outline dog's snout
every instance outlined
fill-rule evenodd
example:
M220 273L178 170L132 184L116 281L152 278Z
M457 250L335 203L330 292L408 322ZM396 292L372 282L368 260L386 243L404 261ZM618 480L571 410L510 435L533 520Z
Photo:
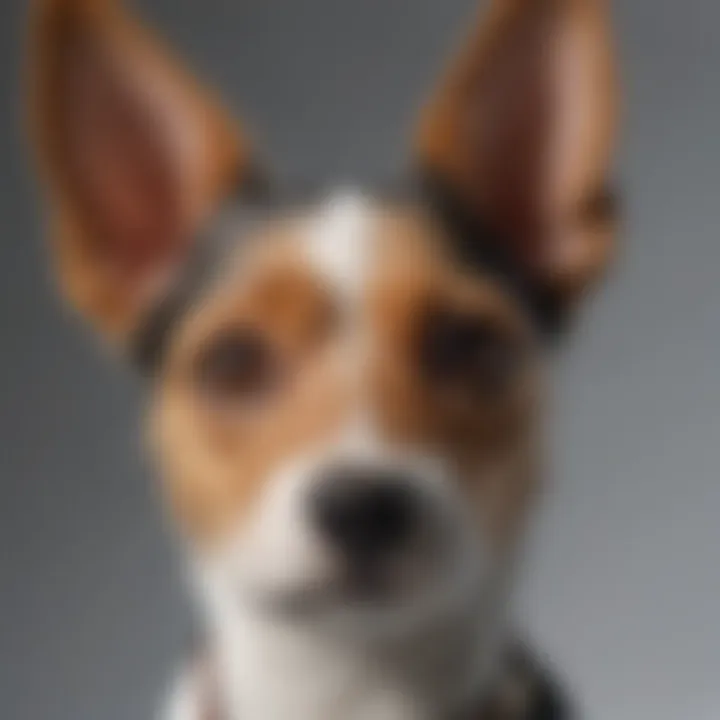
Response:
M402 472L348 466L335 468L326 472L320 480L313 497L313 512L316 524L325 537L353 562L372 562L387 554L401 549L411 538L417 528L420 514L420 504L417 492L412 483L412 479Z

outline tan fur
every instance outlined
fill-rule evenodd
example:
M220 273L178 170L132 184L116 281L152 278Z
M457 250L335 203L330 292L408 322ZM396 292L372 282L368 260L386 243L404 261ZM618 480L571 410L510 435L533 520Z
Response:
M326 345L332 307L318 279L312 275L299 254L296 236L302 231L300 222L275 225L256 236L250 253L243 253L238 271L231 270L218 287L188 318L176 339L165 371L158 385L152 417L152 430L174 509L183 525L203 538L213 539L235 525L255 497L268 474L282 461L329 437L339 424L348 404L341 369ZM229 328L251 325L262 331L280 356L283 387L278 398L267 407L238 408L211 404L197 392L193 372L197 358L216 334Z
M367 404L382 436L389 442L434 450L453 461L465 483L465 491L485 518L498 542L508 537L519 522L535 480L528 466L536 380L531 364L506 397L462 406L427 384L419 372L418 330L429 303L438 302L494 320L522 338L529 333L520 308L492 280L472 275L443 250L443 238L419 211L382 212L372 226L377 234L369 241L381 252L368 278L361 311L371 350L360 384L347 383L347 355L342 353L346 335L332 320L337 299L324 289L316 273L298 252L308 227L299 221L271 227L250 241L236 272L231 270L180 331L158 391L153 415L155 436L173 505L186 529L206 540L220 537L247 514L267 478L280 464L331 439L361 401ZM245 411L241 406L212 405L199 391L193 376L194 362L213 337L228 328L249 325L260 329L281 354L285 382L275 398ZM490 479L479 485L476 478L484 473Z
M466 491L497 542L509 540L518 528L538 483L535 429L540 379L529 328L523 309L490 277L470 270L447 251L447 238L420 212L386 214L378 230L387 254L379 264L381 273L368 299L376 340L370 387L379 410L378 419L389 439L437 449L455 462L459 477L465 479ZM435 304L470 313L497 325L528 347L527 363L507 393L494 397L469 399L466 394L449 395L423 380L419 372L418 330L427 309Z

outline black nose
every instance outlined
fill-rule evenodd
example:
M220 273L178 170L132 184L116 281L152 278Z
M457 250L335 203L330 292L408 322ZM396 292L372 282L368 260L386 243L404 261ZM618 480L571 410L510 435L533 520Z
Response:
M353 562L372 562L384 555L398 550L411 539L418 522L419 512L417 492L413 489L410 478L398 472L352 467L340 467L327 472L320 481L313 499L313 509L316 523L324 535Z

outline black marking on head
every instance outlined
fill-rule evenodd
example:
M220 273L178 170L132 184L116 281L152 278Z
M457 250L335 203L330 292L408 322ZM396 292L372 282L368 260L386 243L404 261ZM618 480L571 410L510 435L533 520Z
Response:
M562 334L566 326L566 318L562 306L555 297L532 280L511 253L511 244L490 226L470 212L442 180L429 173L421 173L419 183L421 196L445 229L457 255L470 268L485 272L498 279L511 291L524 307L540 335L547 341L553 342Z
M183 271L170 290L147 314L131 339L130 353L135 364L144 374L151 375L155 374L164 360L169 339L177 324L221 270L223 263L247 234L250 227L258 221L258 213L252 211L262 208L264 204L250 206L232 199L212 220L203 230L195 242L191 253L184 263Z

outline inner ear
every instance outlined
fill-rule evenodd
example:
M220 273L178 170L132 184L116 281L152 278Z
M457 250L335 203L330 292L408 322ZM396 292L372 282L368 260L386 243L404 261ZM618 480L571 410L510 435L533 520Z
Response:
M248 145L214 98L175 62L155 38L112 0L36 0L31 47L31 116L38 161L50 196L62 284L76 305L110 334L124 336L133 328L149 298L187 257L197 229L218 206L224 196L249 179L254 169Z
M59 159L67 171L68 195L80 204L91 253L120 276L140 281L144 273L181 256L186 239L183 235L183 189L178 147L183 141L181 127L172 127L172 118L163 118L163 110L146 90L134 83L121 59L114 57L111 48L80 32L65 50L67 54L60 62L56 90L69 100L61 104L62 111L57 121Z
M437 177L482 223L491 227L525 271L551 292L572 299L599 273L608 258L611 236L606 214L600 221L584 209L597 203L605 190L613 140L615 108L615 82L605 0L491 0L489 14L482 19L422 116L417 145L421 168Z

